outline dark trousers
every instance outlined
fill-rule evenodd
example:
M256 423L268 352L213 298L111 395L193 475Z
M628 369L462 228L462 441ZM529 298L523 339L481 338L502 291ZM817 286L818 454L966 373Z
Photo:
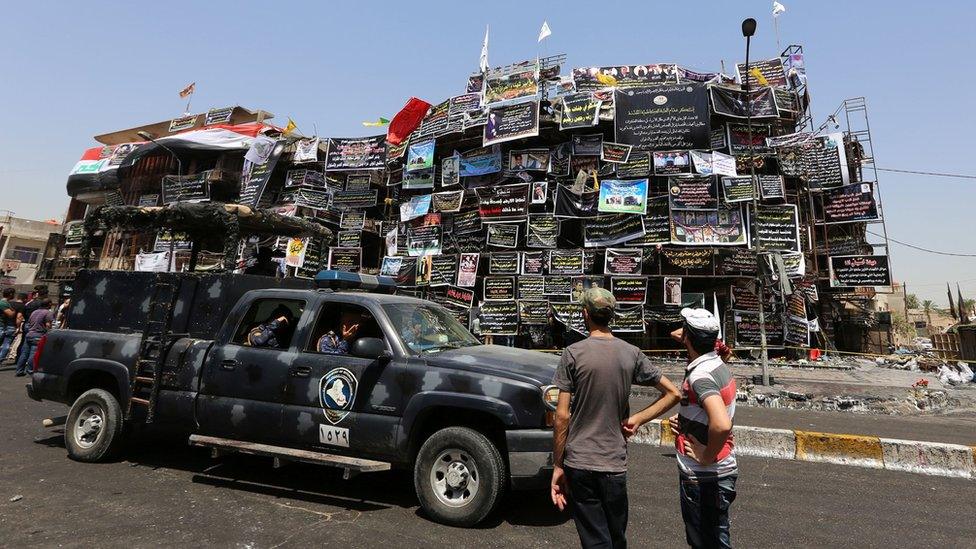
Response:
M731 548L729 508L736 496L735 486L738 475L731 475L720 479L694 480L680 476L680 499L682 515L685 526L687 544L694 548Z
M626 473L610 473L573 469L566 466L565 470L569 487L569 498L576 527L583 548L626 548L626 529L628 517L628 504L626 480Z

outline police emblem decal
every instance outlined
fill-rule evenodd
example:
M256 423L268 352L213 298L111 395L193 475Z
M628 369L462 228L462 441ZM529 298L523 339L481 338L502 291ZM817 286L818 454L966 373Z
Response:
M320 381L319 393L321 405L328 420L333 424L337 424L347 416L352 408L355 399L358 383L357 379L352 372L344 368L337 368L328 372Z

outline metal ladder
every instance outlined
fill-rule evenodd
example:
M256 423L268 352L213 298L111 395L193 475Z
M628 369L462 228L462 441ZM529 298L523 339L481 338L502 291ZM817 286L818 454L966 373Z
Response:
M179 296L179 284L175 282L157 281L154 286L137 357L131 378L130 396L125 419L131 419L134 405L145 406L146 410L145 423L152 423L156 401L158 395L168 343L173 339L170 329L175 304Z

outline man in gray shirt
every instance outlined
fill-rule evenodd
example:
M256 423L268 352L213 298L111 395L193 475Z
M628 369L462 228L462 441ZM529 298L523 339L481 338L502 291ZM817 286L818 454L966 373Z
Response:
M661 395L641 413L642 417L658 417L677 404L680 398L680 392L637 347L614 337L608 326L613 317L616 301L610 292L602 288L591 288L582 294L583 314L590 336L565 348L553 382L559 391L554 430L554 468L551 488L553 503L561 510L570 505L582 547L625 548L628 505L626 488L627 446L626 438L636 427L630 423L629 397L632 384L655 386Z

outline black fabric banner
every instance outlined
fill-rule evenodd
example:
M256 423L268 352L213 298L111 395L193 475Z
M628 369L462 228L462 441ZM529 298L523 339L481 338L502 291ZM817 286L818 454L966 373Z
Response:
M551 303L550 306L554 319L563 324L568 329L588 336L588 333L583 316L583 309L582 305L571 303Z
M529 192L529 184L516 184L512 185L483 187L475 189L480 201L479 212L482 219L486 221L502 221L517 218L523 218L528 214Z
M519 298L523 300L541 300L545 298L545 282L546 278L543 276L525 275L518 277L517 281Z
M736 248L734 249L723 249L719 251L716 260L716 270L719 274L726 275L732 275L753 276L757 274L757 260L756 253L748 249Z
M369 208L377 205L378 193L378 189L364 189L362 190L354 190L334 191L332 194L332 206L338 209L363 208Z
M544 294L549 297L560 296L568 300L572 290L572 276L546 276L544 282Z
M559 122L561 131L577 128L591 127L598 123L598 113L601 102L594 99L593 94L586 92L566 95L562 99L562 109Z
M504 274L518 274L519 262L519 252L515 251L507 252L496 252L489 253L489 262L488 273L493 275Z
M684 84L655 87L616 90L614 94L615 110L615 142L633 145L637 150L683 150L709 148L710 116L706 86L699 84Z
M642 271L643 261L643 249L620 249L608 248L605 252L605 258L604 273L610 275L640 275Z
M515 335L518 330L518 323L519 313L516 301L497 301L483 303L480 308L479 317L480 331L482 335Z
M627 161L616 166L616 173L617 177L623 179L649 177L651 168L651 153L645 152L632 151Z
M745 124L732 122L727 122L728 142L731 155L750 155L750 150L749 127ZM767 145L767 138L770 137L771 129L769 125L753 123L751 127L752 135L752 142L751 154L754 156L771 156L775 153L774 149Z
M562 249L552 249L549 253L549 273L559 275L583 274L584 267L583 263L583 251L579 249L572 250Z
M796 205L786 204L788 205L763 205L759 206L757 219L752 223L754 235L757 240L757 249L764 252L800 252L798 216L798 210Z
M633 304L637 303L642 304L646 302L647 290L647 279L642 277L611 277L611 291L618 304Z
M530 101L523 103L498 107L491 107L488 112L488 119L484 128L483 141L484 146L496 143L536 136L539 132L539 101Z
M252 208L258 207L268 182L277 163L285 147L285 140L280 140L275 143L265 162L261 164L254 164L248 161L244 161L244 168L241 179L241 189L238 202Z
M210 171L205 171L189 176L164 176L162 180L162 203L164 206L179 202L198 202L210 200L210 186L208 178Z
M522 300L518 302L519 308L519 320L522 325L547 325L549 318L549 303L546 301Z
M458 212L464 199L464 190L440 192L432 194L431 207L433 211L446 212Z
M521 252L521 273L529 275L539 275L544 273L546 268L546 262L547 252L541 250L532 252L527 251Z
M891 286L891 281L888 255L856 255L854 256L829 256L830 274L830 287L854 287Z
M329 252L329 269L341 271L354 272L359 272L361 268L362 252L362 248L344 248L332 247Z
M870 221L879 219L877 204L874 194L874 183L858 183L824 191L822 194L823 212L824 223L844 223Z
M458 267L458 255L437 255L431 256L430 287L440 286L453 285L457 279Z
M369 137L359 138L330 138L327 151L326 170L340 170L381 169L385 168L386 154L386 134Z
M515 224L489 224L487 232L487 242L488 246L494 246L504 248L516 248L518 244L519 225Z
M580 194L573 193L568 186L562 185L558 185L555 195L555 203L554 216L559 217L582 218L589 218L598 216L599 191L585 191Z
M710 93L713 109L716 114L734 118L746 118L749 111L746 91L719 86L710 86ZM751 90L751 115L752 119L777 118L778 114L773 97L772 88L760 88Z
M783 177L778 175L759 175L759 184L762 199L781 199L785 198L785 183Z
M526 239L526 247L531 248L543 248L548 249L557 247L557 239L559 232L559 223L557 218L550 214L531 214L528 218L528 225Z
M755 195L755 188L754 183L751 177L748 176L744 177L721 177L723 190L724 202L729 203L752 201Z
M589 220L583 225L584 247L601 247L614 245L641 237L645 234L644 223L644 217L640 215L628 214L614 214L616 215L600 216Z
M483 280L484 301L496 301L511 300L515 299L515 276L486 276Z
M644 218L644 224L645 234L637 238L625 241L628 246L651 246L659 244L665 244L670 242L671 220L668 195L659 197L649 198L647 204L647 212Z
M718 206L717 186L715 177L707 176L703 177L673 177L669 178L670 205L672 209L697 210L716 210Z
M736 312L734 318L735 346L743 348L755 348L760 347L762 341L758 313ZM784 347L784 329L782 315L776 314L764 314L767 347L780 348Z
M643 312L643 307L639 305L619 307L615 310L614 317L609 326L613 332L636 333L644 333L645 327Z

